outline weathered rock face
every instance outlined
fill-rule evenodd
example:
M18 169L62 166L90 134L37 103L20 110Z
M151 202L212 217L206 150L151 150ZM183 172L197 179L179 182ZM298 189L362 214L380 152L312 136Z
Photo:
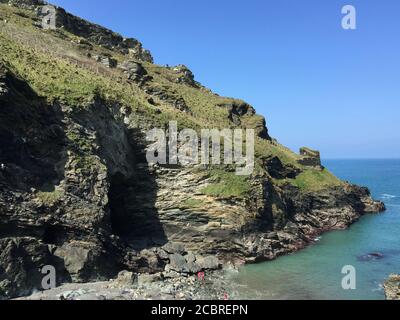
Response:
M67 130L71 133L78 124L71 121L64 121L64 112L59 105L48 106L23 82L6 71L5 83L10 90L1 100L1 109L0 138L2 145L0 156L2 167L0 174L0 244L6 248L0 261L0 269L7 271L1 274L1 290L12 296L17 292L25 292L41 288L36 276L27 281L18 275L23 272L28 273L45 265L55 265L54 260L63 268L57 268L59 281L72 277L78 280L106 277L112 275L118 262L119 243L109 238L110 230L108 203L108 186L106 165L102 164L100 158L92 157L93 165L84 173L78 163L85 160L74 153L73 146L74 142L67 137ZM17 270L12 272L12 257L20 255L24 257ZM88 276L87 269L91 270Z
M279 179L290 178L294 178L300 173L299 169L293 166L287 165L283 165L283 164L279 158L275 156L273 156L268 158L263 161L266 168L271 177Z
M64 29L95 44L100 45L106 48L120 51L120 52L131 56L136 59L152 63L153 59L150 52L143 48L142 44L137 40L132 38L125 38L118 34L110 30L75 16L67 12L62 8L56 6L56 26ZM8 3L15 6L26 9L35 10L40 17L42 14L40 8L47 3L41 0L1 0L0 3Z
M58 27L62 27L72 33L98 45L111 49L116 49L126 54L129 54L142 61L153 62L153 58L148 50L143 49L142 44L135 39L127 39L112 31L98 25L91 23L68 13L63 8L57 8L56 23Z
M45 5L45 1L41 0L1 0L0 2L7 3L8 3L15 6L28 9L33 9L37 6L40 6Z
M253 107L246 103L241 101L236 101L228 103L220 104L219 103L218 107L227 109L229 113L229 117L232 122L237 125L241 124L240 116L241 117L245 115L254 115L255 111Z
M386 299L389 300L400 300L400 275L391 274L389 277L384 283L384 287Z
M124 72L127 76L128 79L136 82L140 81L144 82L151 79L147 76L147 72L145 69L141 64L134 61L130 61L128 60L123 63L120 67Z
M194 79L194 75L191 70L184 65L179 65L173 68L173 69L177 74L176 82L178 83L182 83L187 85L195 87L199 87L199 85Z

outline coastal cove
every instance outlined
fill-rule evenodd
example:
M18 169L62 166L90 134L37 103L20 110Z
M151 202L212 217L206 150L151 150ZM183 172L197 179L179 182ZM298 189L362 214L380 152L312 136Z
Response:
M245 266L237 273L230 273L231 280L238 283L237 295L243 298L274 299L385 299L382 283L390 274L399 272L400 256L400 240L398 236L400 223L400 160L326 160L323 164L336 175L345 180L369 187L374 198L384 201L387 208L386 212L380 214L366 215L346 230L334 231L323 234L315 244L305 249L293 254L279 258L274 261ZM357 286L356 290L342 290L341 281L344 276L340 271L344 265L353 265L357 271L356 276Z

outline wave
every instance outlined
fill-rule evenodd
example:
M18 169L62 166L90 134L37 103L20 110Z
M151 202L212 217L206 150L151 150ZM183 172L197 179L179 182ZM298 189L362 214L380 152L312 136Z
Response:
M384 193L384 194L381 195L381 198L386 199L391 199L399 197L397 195L393 195Z

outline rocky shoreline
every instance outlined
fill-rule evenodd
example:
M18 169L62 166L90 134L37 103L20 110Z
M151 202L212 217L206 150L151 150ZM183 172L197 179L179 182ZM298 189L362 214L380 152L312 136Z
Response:
M204 279L199 279L199 277L194 275L183 275L179 277L168 277L163 273L159 273L151 275L147 274L136 275L127 271L121 271L117 279L107 281L90 283L75 283L65 284L53 289L34 293L30 296L18 298L15 300L222 300L235 299L239 298L239 294L234 289L234 284L224 279L223 271L217 271L206 273Z

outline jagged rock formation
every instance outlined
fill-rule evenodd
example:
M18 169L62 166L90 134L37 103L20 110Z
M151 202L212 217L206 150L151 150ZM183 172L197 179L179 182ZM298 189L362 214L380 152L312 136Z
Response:
M137 40L132 38L125 38L118 34L110 30L70 14L66 12L63 8L56 7L56 25L58 28L62 28L75 35L83 38L95 44L105 47L105 48L117 50L124 54L126 54L143 61L149 62L153 62L153 59L149 51L143 48L141 43ZM39 17L41 17L42 13L40 9L46 2L42 0L0 0L0 3L8 3L17 7L31 9L36 11ZM39 22L37 26L42 26Z
M391 274L389 277L384 283L384 287L386 299L389 300L400 300L400 275Z
M194 75L190 69L184 65L179 65L173 68L173 69L177 74L176 82L184 84L195 87L198 87L199 85L194 79Z
M73 281L82 282L110 279L123 270L136 273L160 273L169 278L220 267L223 262L243 263L269 259L297 250L312 242L315 236L324 231L348 226L363 214L384 210L383 203L372 201L368 189L341 182L320 165L319 154L308 149L300 156L283 147L270 137L263 117L257 115L253 107L241 100L220 97L195 82L193 74L185 67L171 68L153 65L151 55L135 40L127 40L111 31L73 16L59 8L58 30L44 30L38 27L40 1L27 0L11 1L0 0L0 7L0 191L0 297L7 298L25 294L40 288L41 268L45 265L55 265L58 283ZM209 166L149 165L145 156L149 146L145 139L146 130L156 127L167 128L169 120L176 120L180 125L198 130L202 128L252 128L257 132L255 171L248 177L236 176L231 165Z

